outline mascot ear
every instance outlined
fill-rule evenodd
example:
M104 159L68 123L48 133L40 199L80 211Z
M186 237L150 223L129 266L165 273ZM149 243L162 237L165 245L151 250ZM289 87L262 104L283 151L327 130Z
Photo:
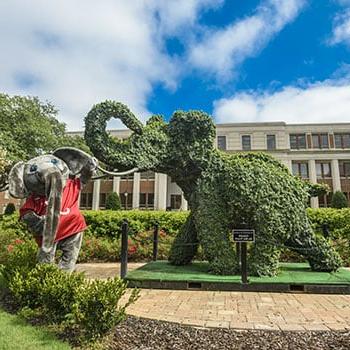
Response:
M94 168L94 171L97 166L97 162L95 158L81 150L71 147L66 147L57 149L53 153L53 155L59 158L65 162L70 170L70 175L75 175L80 174L84 170L88 168Z
M28 195L27 191L24 184L24 171L25 163L23 162L19 162L14 165L10 171L8 180L9 182L9 192L12 197L17 198L26 198Z

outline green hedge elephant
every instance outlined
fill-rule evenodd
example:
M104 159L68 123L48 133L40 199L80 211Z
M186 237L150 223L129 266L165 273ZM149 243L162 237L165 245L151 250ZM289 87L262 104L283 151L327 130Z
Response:
M291 175L288 169L272 157L262 153L246 153L226 154L214 148L215 128L211 117L201 111L175 112L167 124L160 116L152 116L146 125L142 125L126 106L117 102L107 101L93 106L85 120L85 139L95 156L101 161L114 168L125 170L137 167L140 171L151 170L168 174L181 187L188 202L191 212L187 221L180 231L173 244L169 258L170 263L177 265L190 264L200 244L209 263L211 271L216 274L233 274L237 272L237 265L234 246L231 240L231 229L241 227L243 223L256 230L256 240L249 252L249 265L250 273L256 275L273 275L277 272L280 248L286 246L305 256L314 271L334 271L342 264L337 253L322 237L318 237L313 233L305 212L310 190L309 186L299 179ZM112 117L120 119L133 132L129 138L123 141L112 138L106 131L106 123Z

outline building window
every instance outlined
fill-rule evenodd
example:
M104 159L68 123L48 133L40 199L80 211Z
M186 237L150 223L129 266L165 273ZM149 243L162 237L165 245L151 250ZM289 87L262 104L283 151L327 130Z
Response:
M133 193L123 192L125 193L120 193L120 197L121 203L122 208L126 210L128 209L132 209L133 197Z
M92 193L86 193L82 192L80 196L80 207L86 209L91 209L92 207Z
M139 204L140 208L147 209L154 209L154 193L140 193Z
M309 178L308 163L306 162L294 162L293 160L292 165L292 172L294 176L298 176L304 179L308 179Z
M339 169L340 177L344 177L346 178L350 177L350 161L339 161Z
M226 146L226 136L218 136L217 139L217 143L218 149L222 150L226 150L227 149Z
M290 134L290 145L291 149L306 149L306 138L305 134Z
M333 194L331 193L327 195L323 195L318 197L319 203L319 207L323 208L325 207L329 207L331 206L332 196Z
M99 200L99 207L101 208L105 208L106 206L106 200L107 194L105 193L100 193Z
M275 150L276 148L276 135L268 135L266 136L267 140L267 150Z
M312 144L313 148L326 149L330 148L329 147L329 143L328 134L312 134Z
M350 148L350 134L348 133L336 133L334 134L335 146L337 148Z
M245 150L251 150L251 136L249 135L242 135L242 149Z
M182 196L180 195L172 194L171 197L171 204L170 202L171 206L170 205L171 209L176 210L180 209L181 207L182 200Z
M328 162L317 162L316 165L316 172L317 178L331 178L331 164Z

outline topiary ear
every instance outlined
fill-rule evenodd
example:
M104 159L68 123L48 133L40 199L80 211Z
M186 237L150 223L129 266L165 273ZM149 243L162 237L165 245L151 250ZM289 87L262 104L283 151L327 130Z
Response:
M162 123L160 124L164 123L164 119L162 115L152 115L148 120L146 123L146 125L156 124L157 123Z
M24 172L25 163L21 161L15 164L10 171L8 179L9 183L9 192L12 197L17 198L25 198L29 195L25 187L23 178Z
M207 114L201 111L192 110L194 111L183 112L185 111L176 111L173 115L169 123L169 134L174 137L178 138L179 136L183 142L190 143L198 142L207 144L212 149L215 136L215 126L213 122L211 117Z

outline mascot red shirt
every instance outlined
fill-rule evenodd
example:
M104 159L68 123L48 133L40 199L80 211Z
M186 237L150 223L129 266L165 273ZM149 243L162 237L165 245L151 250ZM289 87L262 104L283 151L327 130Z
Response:
M55 242L57 242L82 231L87 227L85 220L79 209L79 196L81 188L81 183L79 177L74 179L68 179L62 193L60 217L55 239ZM46 215L47 201L45 196L39 196L32 193L20 209L20 216L22 217L27 211L33 211L40 216ZM39 237L36 242L41 246L41 238Z

